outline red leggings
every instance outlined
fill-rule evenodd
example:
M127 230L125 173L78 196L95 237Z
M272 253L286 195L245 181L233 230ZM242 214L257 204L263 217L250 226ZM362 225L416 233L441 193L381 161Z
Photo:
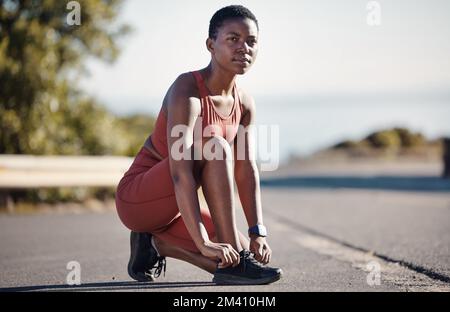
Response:
M140 232L149 232L164 241L190 251L200 253L192 239L185 225L178 208L175 196L174 187L170 173L168 157L162 160L156 159L144 146L138 153L131 166L120 181L116 193L116 206L119 217L125 226L133 231ZM207 207L201 207L201 216L211 241L215 235L215 231L209 211Z

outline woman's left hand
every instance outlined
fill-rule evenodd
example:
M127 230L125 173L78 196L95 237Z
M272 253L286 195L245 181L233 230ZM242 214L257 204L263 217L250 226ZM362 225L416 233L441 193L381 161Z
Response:
M251 235L250 238L250 251L255 254L255 259L261 263L266 264L270 262L272 252L269 246L266 241L265 237Z

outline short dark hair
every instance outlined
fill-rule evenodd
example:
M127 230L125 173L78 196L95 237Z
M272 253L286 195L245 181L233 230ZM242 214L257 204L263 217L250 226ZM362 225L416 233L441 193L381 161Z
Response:
M209 28L209 38L216 39L217 37L218 29L223 25L224 21L228 19L239 18L246 18L250 19L254 21L256 25L258 30L259 30L258 22L254 14L250 10L245 7L241 5L231 5L223 8L214 13L210 21Z

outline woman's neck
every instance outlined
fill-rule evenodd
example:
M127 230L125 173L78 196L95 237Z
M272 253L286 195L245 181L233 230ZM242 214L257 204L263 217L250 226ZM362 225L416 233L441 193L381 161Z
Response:
M213 96L214 95L228 96L232 95L233 85L234 87L235 79L236 75L230 73L223 70L212 62L208 66L201 70L203 78L204 78L206 86Z

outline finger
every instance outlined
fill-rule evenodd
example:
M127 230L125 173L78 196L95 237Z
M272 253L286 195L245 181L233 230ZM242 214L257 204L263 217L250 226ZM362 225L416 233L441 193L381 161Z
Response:
M262 245L261 250L261 257L260 262L264 264L265 259L267 252L267 250L264 245L263 247Z
M230 245L232 244L227 244L223 243L222 246L225 247L230 258L230 262L233 266L237 266L239 263L239 257L240 257L238 252Z
M227 268L232 263L231 258L231 257L227 248L228 247L222 246L221 250L220 251L221 258L223 259L223 263Z
M222 254L219 256L220 262L218 266L220 268L224 268L229 267L229 265L227 261L225 256Z
M262 245L260 248L259 246L256 250L255 258L260 262L261 262L263 254L263 252Z
M261 255L257 254L259 253L257 252L253 255L255 255L254 258L259 262L261 262Z
M232 255L231 257L229 250L225 248L223 251L224 256L226 260L226 263L228 266L232 264L233 263L232 259Z
M236 249L235 249L230 245L229 247L230 251L234 256L237 263L239 263L239 261L240 255Z
M232 254L234 250L232 246L229 244L223 243L222 245L221 243L222 250L228 255L228 259L233 259L233 258Z
M255 248L255 245L251 245L250 248L250 252L254 254L255 258L258 256L258 248Z
M265 250L265 251L262 261L263 264L267 264L269 260L270 252L270 250Z
M239 253L240 252L235 251L237 259L237 264L241 263L240 262L240 259L241 257Z
M234 251L234 249L229 249L228 252L228 254L230 258L230 262L233 266L234 265L237 259L236 260L236 255Z
M235 267L239 265L240 261L240 256L238 252L234 250L232 251L233 259L233 267Z
M267 250L263 249L262 248L261 253L260 263L264 263L264 260L266 255L266 251Z
M272 254L272 252L270 249L269 252L267 254L267 260L266 264L268 264L270 262Z

